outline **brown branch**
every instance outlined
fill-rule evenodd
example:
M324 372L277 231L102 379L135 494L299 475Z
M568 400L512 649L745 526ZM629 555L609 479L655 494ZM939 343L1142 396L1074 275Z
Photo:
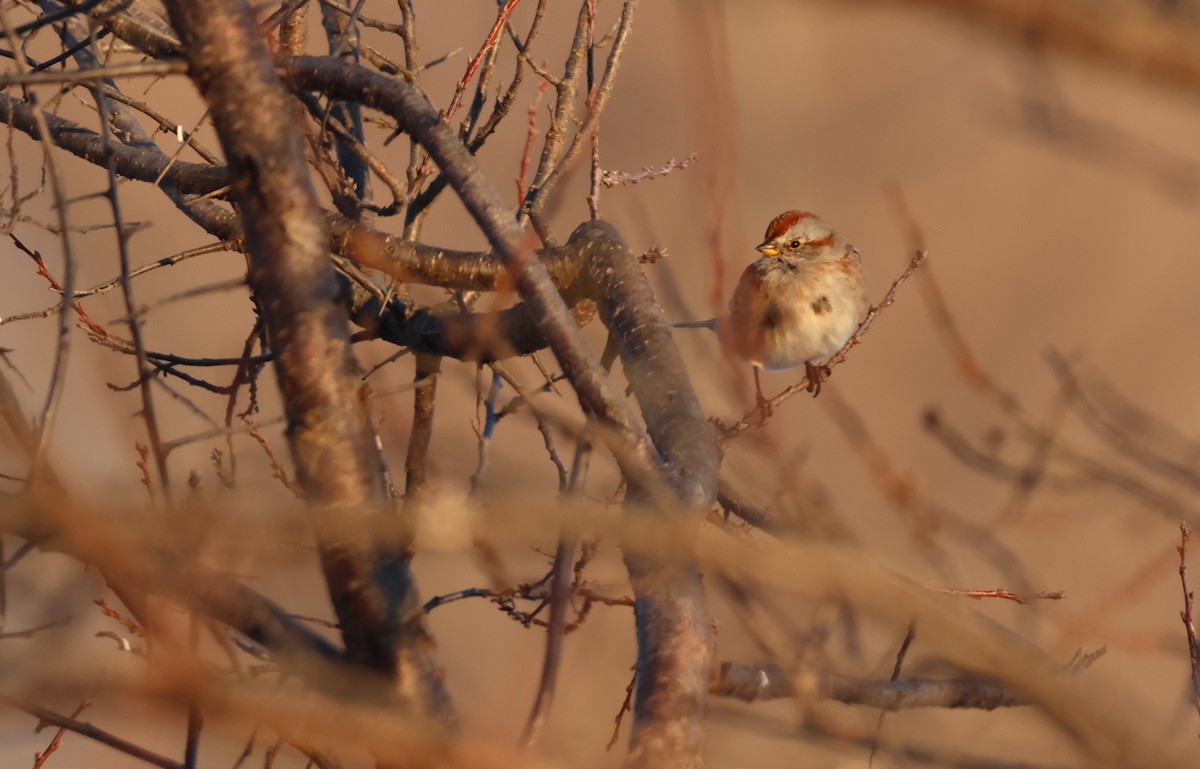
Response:
M403 513L406 520L414 521L425 493L428 452L433 433L433 421L437 384L440 377L440 357L430 354L417 354L414 378L414 392L413 417L405 463L405 487Z
M163 61L161 62L144 62L66 71L0 74L0 88L5 88L15 85L25 86L51 84L80 84L123 77L140 76L149 76L160 77L169 75L186 74L187 68L183 61Z
M257 25L246 4L230 0L171 0L166 5L189 61L191 75L207 103L230 167L231 194L241 214L250 261L248 278L256 293L267 329L289 425L288 436L297 472L316 531L323 567L350 661L403 683L414 709L448 722L455 718L428 642L414 640L414 627L399 620L408 606L418 601L406 554L372 546L367 531L368 522L391 513L385 480L351 370L351 352L338 281L325 253L327 238L290 106L290 98L276 74Z
M364 329L363 338L379 338L416 352L487 363L514 356L534 353L548 346L547 338L524 302L501 311L463 313L448 307L414 308L395 298L384 307L377 296L359 286L352 286L348 306L351 319ZM595 303L585 297L577 285L566 292L573 321L581 326L589 322L595 314Z
M561 78L547 81L555 88L556 96L549 125L542 139L542 150L531 183L527 189L525 199L521 201L522 211L532 210L532 206L537 203L542 185L559 165L563 154L568 133L576 119L576 97L584 75L584 65L586 57L587 0L583 0L578 14L574 34ZM537 66L530 62L532 68Z
M739 495L727 484L723 482L718 486L717 501L721 508L739 518L758 529L777 536L782 536L788 533L788 527L782 517L747 501Z
M571 498L578 499L584 487L592 449L590 443L583 441L578 444L566 493L568 504L564 505L559 537L554 556L550 577L549 613L543 662L537 693L520 742L527 747L534 744L548 718L556 690L567 627L567 612L578 575L574 566L574 555L580 537L578 522L574 520L576 514L569 503Z
M35 761L32 769L42 769L46 762L55 751L61 746L62 740L68 730L65 726L60 726L51 741L44 750L35 755ZM79 715L87 708L91 706L92 702L90 698L85 696L69 717L71 719L78 719Z
M63 261L63 293L54 350L50 383L38 423L37 444L29 472L30 481L38 481L45 466L66 380L66 370L71 348L71 326L65 310L72 300L76 278L76 257L72 237L72 216L53 143L49 137L49 114L41 109L31 108L31 135L36 135L41 144L43 172L49 187L58 221ZM0 13L0 26L13 54L24 64L30 64L24 48L20 43L5 14ZM16 171L14 166L13 177L15 186Z
M821 697L851 705L859 705L889 711L936 707L940 708L989 710L1030 704L1026 698L995 683L965 679L955 680L927 679L862 679L831 673L823 673L816 688ZM735 698L748 702L797 697L792 680L783 668L773 665L754 665L727 661L720 664L709 688L714 696Z
M64 552L96 567L133 613L139 614L148 590L170 597L196 611L231 627L245 637L271 651L281 664L326 692L361 695L354 687L365 683L342 663L343 653L265 597L228 577L185 562L176 555L150 548L133 552L113 544L114 531L110 520L67 499L54 479L53 467L47 468L45 485L37 497L7 499L0 509L0 531L21 537L47 551ZM21 412L7 378L0 371L0 413L29 458L34 454L34 433ZM119 622L129 634L144 635L144 621L134 622L97 600L101 612Z
M600 81L589 95L588 113L575 133L569 146L561 151L561 159L543 154L543 161L539 166L539 172L530 188L527 207L533 217L538 215L546 204L550 193L560 181L583 146L584 138L595 132L612 92L616 76L632 27L632 23L638 0L625 0L614 40ZM586 49L587 1L581 11L583 36L577 32L576 45ZM564 86L560 88L560 100L568 96L573 99L577 83L565 77ZM550 143L550 133L547 133L546 144ZM574 117L573 109L568 113Z
M25 700L1 694L0 699L14 707L33 715L42 721L79 734L139 760L164 769L185 769L183 764L153 752L136 744L116 736L89 723L76 720Z
M1075 471L1075 477L1069 479L1056 476L1054 481L1076 487L1085 482L1107 486L1149 506L1165 517L1192 522L1200 521L1200 512L1189 507L1172 496L1153 487L1133 474L1064 445L1058 445L1054 458ZM947 423L935 409L929 409L923 416L924 429L955 456L976 469L1002 479L1019 480L1022 470L1006 464L974 446L957 430ZM1020 422L1022 428L1029 426ZM1014 407L1021 407L1014 401Z
M131 277L129 234L126 229L118 191L118 176L112 150L115 145L114 126L130 131L129 123L137 123L126 106L110 101L105 95L105 86L115 90L115 83L108 77L101 82L93 82L91 91L98 113L106 161L104 165L107 183L104 195L109 205L116 234L121 290L140 387L141 408L139 414L145 426L158 477L160 488L164 495L169 495L170 481L167 459L153 397L147 353L143 339L142 320L135 301ZM89 42L89 47L78 51L75 56L82 66L90 68L101 64L94 35L90 33L84 39ZM143 146L156 146L139 124L128 135L128 141L137 142ZM71 32L82 33L79 22L65 24L61 36L65 44L71 45L76 35Z
M140 4L130 3L125 0L107 0L96 7L88 9L88 14L93 24L109 29L119 38L148 56L155 58L165 58L179 56L181 52L181 45L177 36L164 22ZM81 4L77 0L68 0L66 4L77 6Z
M544 335L587 412L594 414L603 426L615 431L614 436L634 450L617 452L624 472L647 474L655 462L645 443L639 443L635 422L620 394L608 383L591 351L587 348L565 302L555 288L544 264L534 255L531 237L519 229L494 187L483 177L468 150L418 91L401 81L358 67L314 57L296 57L282 62L281 73L295 86L320 90L332 97L356 101L385 112L429 152L490 242L508 271L531 319Z
M361 267L381 271L398 281L428 284L455 290L482 291L506 290L512 284L502 261L493 252L466 252L421 244L362 225L338 214L327 216L332 250ZM578 277L582 262L574 252L561 249L542 249L538 254L553 283L561 289L569 287Z
M1200 446L1183 436L1171 425L1161 422L1143 409L1125 400L1101 381L1083 382L1072 366L1060 353L1052 351L1045 357L1064 390L1070 393L1072 410L1107 444L1145 469L1200 491L1200 473L1186 458L1197 455Z
M677 508L685 511L677 520L682 537L695 532L716 495L716 474L719 463L714 434L698 402L678 348L673 344L670 326L634 256L611 226L601 221L581 224L569 241L583 249L590 288L640 407L651 440L666 464L666 477L675 498L672 506L650 514L667 521ZM712 640L704 590L696 565L682 553L665 553L626 539L624 556L636 597L636 616L639 647L637 685L629 767L693 767L702 761L708 673ZM635 498L647 496L636 476L627 476Z
M229 171L223 167L181 162L171 163L169 157L160 152L148 152L146 148L120 145L107 147L102 136L70 120L46 113L47 135L56 146L97 165L104 166L111 155L118 173L124 177L152 183L161 178L161 185L177 189L184 193L210 193L229 185ZM0 95L0 121L9 124L36 140L43 136L35 115L36 108L24 101L7 95Z

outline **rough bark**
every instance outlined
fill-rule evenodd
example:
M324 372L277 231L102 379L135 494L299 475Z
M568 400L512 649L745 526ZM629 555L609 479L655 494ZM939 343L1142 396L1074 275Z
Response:
M190 63L190 75L207 103L229 167L232 198L240 214L249 262L249 279L266 323L288 423L287 436L297 471L313 520L326 579L350 661L391 679L411 697L410 705L418 711L452 721L453 715L426 633L411 617L419 602L403 542L377 544L371 534L391 512L380 458L367 430L365 409L357 393L340 285L327 257L324 219L309 179L299 134L290 112L287 94L247 4L233 0L172 0L165 5Z

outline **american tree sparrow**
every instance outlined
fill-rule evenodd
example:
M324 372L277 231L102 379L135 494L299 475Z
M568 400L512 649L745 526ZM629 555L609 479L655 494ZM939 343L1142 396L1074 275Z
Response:
M769 222L763 242L756 249L763 255L745 269L731 298L728 315L703 321L676 324L683 327L705 327L716 330L725 346L754 366L756 393L760 404L766 403L759 381L759 369L776 370L805 365L810 390L815 396L827 371L816 364L839 351L856 330L867 312L866 282L858 252L816 215L801 211L787 211Z

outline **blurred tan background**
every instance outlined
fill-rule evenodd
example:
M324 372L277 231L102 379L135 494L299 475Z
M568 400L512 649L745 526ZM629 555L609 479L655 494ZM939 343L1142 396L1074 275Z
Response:
M1194 96L1077 58L1023 46L937 12L894 4L761 1L730 3L643 3L602 130L601 163L607 169L633 171L698 152L690 169L601 194L601 210L637 250L664 247L670 256L647 269L671 317L707 317L718 312L771 217L791 207L817 211L860 249L877 301L910 259L910 246L889 190L900 189L930 251L928 265L977 361L1037 419L1055 415L1059 388L1045 355L1055 349L1187 438L1195 438L1200 220L1200 105ZM1020 465L1032 455L1000 408L966 381L922 298L918 272L815 401L802 394L780 407L766 429L743 438L730 450L722 476L754 502L778 510L822 510L869 558L933 588L1012 588L1011 575L941 528L926 542L834 419L848 403L914 496L988 532L1015 557L1033 591L1064 591L1065 600L1021 606L999 601L971 604L1067 661L1078 648L1109 648L1087 674L1105 696L1156 723L1167 746L1196 745L1177 570L1178 517L1105 485L1037 489L1013 509L1011 488L967 468L921 428L928 406L973 441L1002 434L997 455ZM78 330L53 455L78 490L120 504L144 505L133 442L143 440L136 394L111 392L103 382L129 383L133 361L91 345ZM434 611L432 624L464 722L477 733L509 745L523 724L536 683L543 634L523 629L483 602L464 602ZM603 752L634 661L631 615L626 609L600 607L568 642L563 684L545 742L545 754L565 766L617 766L623 752ZM480 583L462 500L476 462L474 365L445 363L431 466L439 493L417 564L426 596ZM1007 758L1071 765L1070 743L1032 712L912 712L888 716L882 734ZM853 745L810 745L795 734L795 703L745 706L719 702L712 717L711 766L864 766L867 752ZM236 355L253 319L245 297L238 292L186 300L152 311L146 327L149 347L191 355ZM215 536L213 548L234 572L258 573L255 584L303 614L328 612L307 544L299 534L268 549ZM519 493L552 499L556 480L531 420L518 415L499 424L486 483L493 526ZM427 91L444 100L495 15L489 2L417 3L425 59L466 47L467 51L427 73ZM47 582L13 573L8 624L15 628L64 610L81 617L65 647L107 656L112 644L78 632L101 586L69 567ZM732 422L752 405L747 372L727 364L711 334L680 331L679 340L708 413ZM135 264L146 263L208 240L144 184L122 187L126 215L154 225L133 239ZM48 377L53 320L0 326L0 346L33 386L23 396L30 414L40 407ZM250 521L292 507L252 441L239 443L241 494L227 503ZM241 256L200 257L137 281L140 302L241 273ZM55 302L27 259L4 241L0 317L40 309ZM481 160L497 187L511 197L529 89ZM422 240L454 248L484 247L459 204L447 198L430 216ZM860 674L886 676L905 629L864 619ZM376 399L386 452L397 470L402 466L412 395L403 391ZM82 287L116 275L111 232L77 235ZM552 220L561 239L586 216L586 172L564 184ZM182 449L170 458L177 491L194 468L215 491L208 444ZM6 761L23 761L44 739L29 736L29 718L0 720ZM185 127L202 112L182 79L151 89ZM1111 450L1067 412L1056 435L1081 451L1117 462ZM722 657L755 655L720 596L716 595ZM169 438L205 428L185 407L160 393ZM557 62L574 9L555 7L543 54ZM26 223L14 231L61 270L57 238ZM85 163L63 160L72 196L93 192L101 181ZM613 593L625 593L619 559L609 544L595 573ZM545 560L526 547L511 549L511 568L522 580L541 575ZM69 736L58 761L99 760L106 750ZM38 148L16 138L25 188L36 185ZM119 328L116 293L86 303L91 316ZM411 380L411 357L378 374L377 391ZM231 733L204 744L208 756L236 756L244 736ZM824 703L828 716L872 725L876 714ZM1162 483L1156 486L1194 517L1194 493ZM611 492L611 469L598 459L592 493ZM72 208L80 220L105 221L100 201ZM365 367L393 352L373 342L359 348ZM788 371L764 376L770 394L800 377ZM161 732L163 751L181 740L176 722ZM262 419L277 414L276 399L264 385ZM45 222L53 216L42 198L26 211ZM217 414L219 398L189 393L201 407ZM367 13L394 20L394 8L369 4ZM265 431L282 457L286 448L277 428ZM601 2L601 15L610 21L620 7ZM408 154L398 142L391 158L401 166ZM109 709L97 722L129 715Z

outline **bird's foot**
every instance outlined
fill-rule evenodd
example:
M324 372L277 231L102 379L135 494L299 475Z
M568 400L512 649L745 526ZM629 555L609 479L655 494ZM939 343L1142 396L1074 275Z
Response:
M821 390L823 381L831 375L831 368L827 365L817 365L811 362L806 362L806 376L808 383L806 390L812 394L814 398L818 396Z

